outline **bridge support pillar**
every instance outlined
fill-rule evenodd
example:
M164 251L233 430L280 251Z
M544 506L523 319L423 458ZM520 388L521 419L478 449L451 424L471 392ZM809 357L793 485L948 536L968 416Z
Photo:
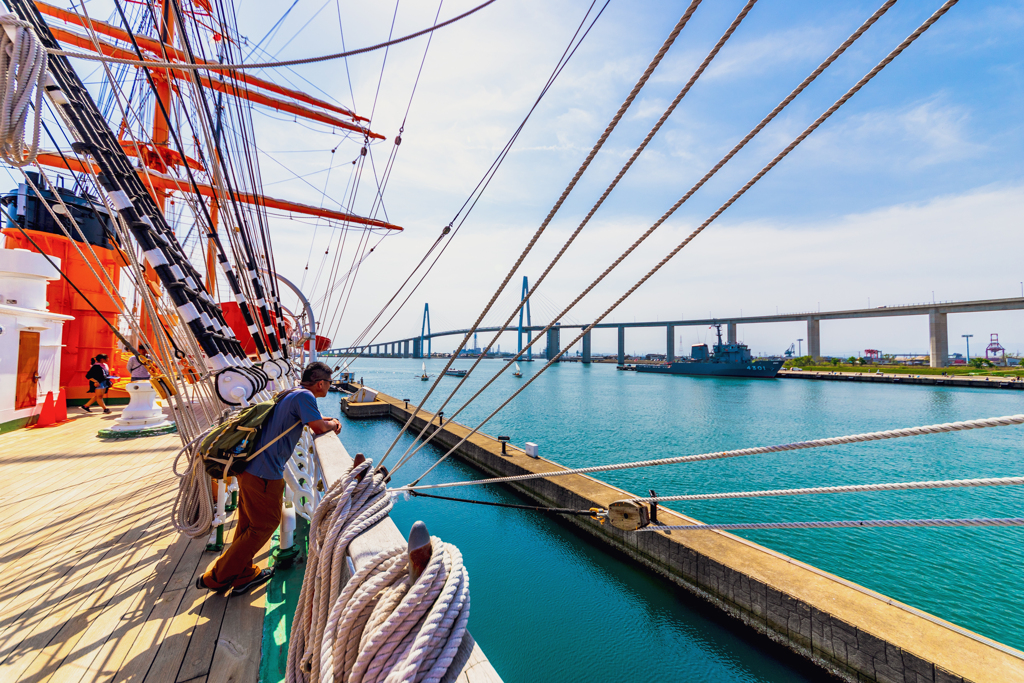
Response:
M674 326L669 324L666 328L666 358L669 363L673 362L675 355Z
M550 328L547 333L547 338L546 359L549 360L553 359L560 351L560 329L557 325Z
M808 354L812 359L817 360L821 358L820 345L820 320L816 318L809 318L807 321L807 334Z
M402 341L403 347L403 358L410 358L410 345L409 340Z
M732 322L727 323L727 343L731 344L735 344L737 341L737 324Z
M930 355L930 367L946 367L948 363L948 340L947 313L933 309L929 313Z
M422 342L422 338L414 338L412 341L412 353L413 357L418 359L423 357Z
M618 352L617 356L618 360L618 365L624 365L625 357L625 327L620 325L617 329L618 331Z
M591 363L591 332L589 331L583 335L582 342L582 361L585 365Z

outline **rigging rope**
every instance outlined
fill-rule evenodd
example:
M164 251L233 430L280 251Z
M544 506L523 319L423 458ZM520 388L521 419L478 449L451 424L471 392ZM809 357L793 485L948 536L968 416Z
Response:
M577 336L463 438L429 469L419 479L443 461L529 386L545 371L556 362L571 348L674 257L791 152L865 85L949 10L959 0L948 0L942 6L829 108L813 122L795 139L707 219L621 296ZM571 303L565 310L571 309L595 287L602 279L634 250L646 236L666 221L688 197L689 192L672 207L637 241L625 252ZM527 348L541 339L540 334ZM522 356L521 351L513 360Z
M421 400L416 410L410 416L381 459L382 464L412 423L413 417L422 407L438 385L445 373L449 369L476 329L528 255L617 125L672 45L702 0L692 0L688 7L614 116L542 223L535 232L515 263L510 269L490 300L434 382Z
M442 411L454 397L473 372L519 313L526 301L533 299L536 291L624 176L717 55L753 7L756 0L748 0L733 21L640 144L571 235L566 240L524 297L519 302L503 324L477 358L466 374L462 377L436 412ZM416 442L423 438L426 429L426 424L407 449L394 468L393 473L403 466L422 446L416 447ZM490 381L469 399L452 417L456 416L490 385ZM551 318L551 323L544 331L548 329L557 321L564 319L567 309ZM507 369L507 364L495 374L491 381ZM433 439L433 433L423 443Z
M705 524L657 526L646 526L635 531L645 531L742 530L797 529L850 528L917 527L1013 527L1024 526L1024 518L967 518L963 519L907 519L873 520L820 521L804 522L739 523Z
M808 488L786 489L699 494L691 494L671 496L657 496L629 499L630 501L640 503L729 499L821 494L932 489L974 487L1024 485L1024 477L1004 477L955 480L944 480L835 486ZM410 492L416 495L424 496L428 494Z
M202 458L198 453L198 443L208 432L204 432L183 447L173 461L172 472L180 479L178 490L172 510L172 524L177 531L191 538L199 538L207 535L214 524L214 514L212 497L211 478L206 472ZM188 453L186 471L178 473L178 463L184 453Z
M285 67L323 62L371 52L408 41L452 24L496 2L496 0L489 0L470 10L445 21L409 35L374 45L349 51L308 58L264 63L245 63L235 64L160 62L128 59L56 49L46 49L48 54L82 59L92 61L99 61L111 64L123 64L140 67L186 70L204 70L219 71Z
M704 461L752 455L790 451L925 435L1024 424L1024 414L989 418L896 429L782 444L700 454L562 470L553 472L535 473L477 480L427 485L412 485L396 488L395 491L417 491L431 489L509 482L583 474Z
M31 29L31 25L12 14L2 14L0 18L0 71L0 147L0 159L16 168L34 162L39 151L43 93L47 76L47 58L46 50ZM30 145L25 145L25 133L30 107L34 107L32 141Z

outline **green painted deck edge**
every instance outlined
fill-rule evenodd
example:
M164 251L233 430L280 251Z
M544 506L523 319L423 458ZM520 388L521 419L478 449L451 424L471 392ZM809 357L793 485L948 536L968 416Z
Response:
M289 569L277 569L268 586L265 598L265 610L259 679L260 683L280 683L285 681L288 644L293 618L297 605L303 579L308 548L309 523L303 517L297 517L294 535L294 542L301 551L299 556ZM280 534L279 530L274 533L271 544L271 557L276 558Z
M13 420L0 424L0 434L1 434L20 429L26 426L31 422L34 421L36 416L35 415Z

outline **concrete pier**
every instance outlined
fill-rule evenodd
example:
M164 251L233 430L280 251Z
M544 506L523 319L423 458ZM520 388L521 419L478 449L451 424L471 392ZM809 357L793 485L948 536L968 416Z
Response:
M807 343L808 355L815 359L821 358L820 343L820 320L817 318L807 318Z
M806 657L846 681L885 683L1001 683L1024 680L1024 653L974 633L939 618L737 536L721 531L658 532L624 532L586 517L566 517L566 522L689 590L759 632ZM595 507L607 508L612 502L637 496L584 475L572 475L509 484L512 488L543 505L580 509ZM527 457L522 450L509 444L506 457L501 455L501 444L494 438L478 432L457 450L455 455L493 477L558 471L566 469L548 459ZM455 422L447 422L434 439L439 447L451 448L471 430ZM415 407L380 393L377 400L389 404L391 418L404 423ZM657 517L663 525L694 524L698 521L661 506ZM418 431L435 416L421 410L410 425Z
M547 336L546 360L550 360L556 357L561 350L560 345L560 328L556 325L548 329Z
M729 344L733 344L737 343L737 328L736 323L731 322L727 324L727 341Z
M947 313L936 310L932 310L929 314L930 358L930 367L946 367L948 363L948 340Z
M592 356L591 351L591 332L587 331L582 338L582 362L587 364L591 363Z
M618 365L623 365L625 360L625 327L620 325L617 329L618 333Z
M674 326L668 325L666 328L666 359L669 363L673 362L675 355L675 343L674 336L675 338Z

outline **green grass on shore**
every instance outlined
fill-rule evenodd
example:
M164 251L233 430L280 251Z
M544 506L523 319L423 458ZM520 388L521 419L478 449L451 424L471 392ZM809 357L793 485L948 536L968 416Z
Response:
M843 364L807 365L798 365L803 371L816 372L873 373L880 371L887 374L927 375L970 376L1013 377L1024 377L1024 369L999 367L977 369L979 368L960 366L941 368L935 368L919 366L887 365L855 365Z

